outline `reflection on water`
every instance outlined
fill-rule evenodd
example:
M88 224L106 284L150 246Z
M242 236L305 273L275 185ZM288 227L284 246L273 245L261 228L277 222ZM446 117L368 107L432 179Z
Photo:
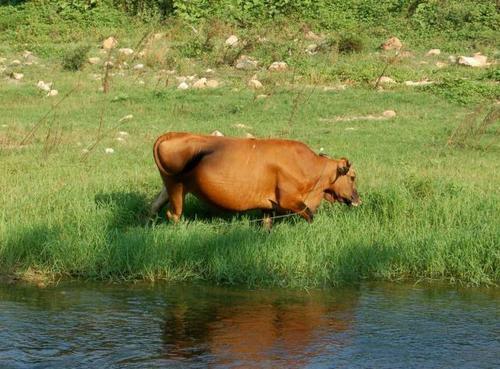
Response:
M448 367L493 368L500 362L499 290L463 290L382 284L366 285L356 288L304 292L281 290L250 291L189 285L155 286L142 284L130 286L115 286L80 284L69 284L44 289L22 286L0 286L0 368L71 368L78 367L135 368L168 367L216 368L251 367L265 368L288 367L329 368L333 367L396 368Z

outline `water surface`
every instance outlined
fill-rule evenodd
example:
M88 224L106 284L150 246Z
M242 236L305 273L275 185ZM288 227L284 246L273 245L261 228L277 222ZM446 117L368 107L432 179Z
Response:
M181 368L223 368L246 367L269 368L299 367L318 368L494 368L500 365L500 326L498 305L500 294L499 289L460 289L414 285L368 284L355 288L336 289L317 291L266 290L249 291L231 288L217 288L198 285L116 285L71 283L43 289L27 286L0 286L0 368L153 368L158 367Z

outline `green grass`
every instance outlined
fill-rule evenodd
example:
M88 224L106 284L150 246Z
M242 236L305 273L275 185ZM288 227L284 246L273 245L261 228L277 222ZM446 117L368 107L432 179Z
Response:
M402 58L385 73L399 81L427 78L444 83L442 88L410 88L399 85L376 92L371 85L384 66L384 57L376 52L377 39L363 52L343 55L331 49L310 57L303 51L308 42L283 39L268 29L271 45L257 46L248 52L262 61L263 67L256 73L266 88L255 93L246 88L246 82L256 71L242 72L220 63L222 42L231 29L222 27L214 37L214 47L189 60L182 54L192 35L174 23L155 50L140 61L147 65L144 72L114 69L108 96L98 91L102 83L92 75L102 73L101 67L86 65L81 72L62 71L60 54L65 47L43 39L39 50L59 49L57 56L38 54L40 64L7 68L2 78L13 70L26 74L19 84L4 78L0 86L0 268L2 275L28 279L38 274L51 279L70 277L98 280L202 280L216 283L308 287L353 283L364 280L436 279L469 284L497 284L499 280L500 246L500 149L496 121L474 145L447 146L448 137L478 104L486 106L499 95L492 68L475 70L451 66L439 70L433 63L447 60L447 53L433 59L423 57L426 50L412 49L413 56ZM324 203L312 225L294 217L277 222L271 234L261 229L257 221L259 214L230 215L215 213L191 196L182 222L176 226L163 221L147 225L145 213L162 184L151 154L155 137L170 130L208 133L216 129L228 135L243 136L247 131L258 137L285 137L297 139L337 157L346 155L356 166L363 205L355 209ZM177 91L174 77L167 79L160 69L175 68L178 75L203 74L207 66L216 70L213 77L223 83L220 89L197 91ZM388 109L397 111L395 119L336 121L337 117L376 115ZM52 81L60 96L49 99L35 87L38 80ZM290 71L281 74L266 72L266 65L282 57L290 64ZM24 146L19 145L39 120L69 92L68 96L51 112ZM120 47L135 46L142 35L133 32L119 37ZM84 162L81 151L96 141L102 116L103 136ZM0 50L9 59L22 58L12 42ZM323 87L342 83L349 85L344 91L324 91ZM130 133L124 143L115 140L120 130ZM116 150L112 156L103 152L108 146ZM94 45L88 56L100 55ZM121 118L129 114L134 118L118 123ZM247 130L235 127L236 123L250 126ZM452 84L465 76L469 82ZM254 98L261 93L270 95L264 99Z

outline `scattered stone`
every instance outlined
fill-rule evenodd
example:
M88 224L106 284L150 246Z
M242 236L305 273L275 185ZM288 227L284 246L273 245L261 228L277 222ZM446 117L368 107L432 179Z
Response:
M125 131L119 131L118 134L119 136L124 137L130 136L129 135L129 133ZM133 115L128 115L120 119L120 122L125 120L132 119L133 117Z
M460 56L458 60L458 64L473 67L484 67L490 65L487 61L487 57L483 55L480 54L482 53L475 53L473 57Z
M455 64L457 61L456 57L454 55L450 55L448 58L448 60L451 64Z
M311 44L307 46L306 51L309 55L313 55L317 53L318 51L318 45L316 44Z
M115 64L111 61L106 61L104 64L105 67L112 68L114 65Z
M214 131L210 133L212 134L209 135L215 136L219 136L221 137L225 135L221 132L217 130Z
M440 49L430 49L426 54L426 56L435 56L440 55L441 52Z
M126 142L125 138L121 137L117 137L116 140L120 142Z
M211 79L209 80L207 80L206 85L209 88L215 88L219 87L219 82L217 80Z
M203 78L198 79L194 84L193 82L193 88L198 89L203 89L207 87L207 79L203 77Z
M164 33L155 33L153 37L155 40L158 40L162 38L163 36L164 38Z
M327 92L330 91L341 91L346 89L347 87L347 85L343 84L338 84L340 85L332 86L325 86L323 89L323 91Z
M138 84L143 85L145 84L145 81L141 79L140 78L137 82Z
M134 65L133 69L136 70L140 70L144 69L144 64L137 64L135 65Z
M237 36L233 35L232 35L226 39L225 44L226 46L231 47L236 47L238 45L238 41L239 41Z
M306 40L313 41L319 41L323 39L322 37L314 33L313 31L309 30L305 33L304 37Z
M182 82L178 85L177 89L182 90L186 90L190 87L189 86L186 82Z
M396 37L391 37L382 44L381 47L384 50L399 50L401 49L403 45L401 41Z
M410 58L414 56L414 54L410 51L405 50L401 52L400 51L399 56L401 58Z
M33 55L33 53L29 51L26 50L23 52L23 56L25 59L28 58Z
M89 59L88 57L88 62L93 65L100 63L101 59L98 57L90 57Z
M449 64L442 62L436 62L436 67L440 68L440 69L445 67Z
M106 154L112 154L114 153L114 149L112 148L106 148L105 151Z
M386 76L381 76L379 80L379 84L393 84L397 82L395 80L391 78Z
M12 66L18 66L22 64L20 60L14 59L16 60L14 60L9 64Z
M423 80L421 81L406 81L403 83L407 86L412 86L410 87L417 86L424 86L429 85L435 83L432 81Z
M23 79L24 75L23 73L18 73L14 72L11 74L11 78L17 81L21 81L19 80Z
M214 72L214 70L209 68L208 69L207 68L205 72L209 74L215 73Z
M2 64L6 62L8 60L6 58L2 57L0 57L0 63Z
M187 81L187 77L183 76L177 76L175 77L176 79L179 83L182 82L183 82Z
M47 92L51 91L51 88L53 83L51 82L49 82L47 83L41 80L39 82L38 80L37 87L41 90Z
M133 54L134 52L134 50L130 48L120 48L119 51L119 53L125 56L129 56Z
M236 69L251 70L256 69L258 65L258 61L245 55L241 55L237 60L235 65Z
M285 62L274 62L269 66L268 70L271 71L283 71L287 69L288 67L287 63Z
M119 122L121 122L132 119L133 117L133 115L131 114L129 114L125 116L120 119ZM119 131L118 134L124 136L128 136L128 133L124 131Z
M393 110L387 110L383 112L383 116L387 118L391 118L396 117L396 112Z
M193 75L191 76L187 76L187 79L188 81L192 81L197 78L197 75Z
M245 129L249 129L253 128L244 124L238 123L239 124L234 124L233 126L234 128Z
M255 79L250 79L248 82L248 86L251 88L255 89L259 89L263 88L263 86L261 82L259 80Z
M250 133L246 132L248 133L245 133L245 137L250 139L254 139L256 137Z
M262 94L258 95L255 97L258 99L263 99L268 97L268 95Z
M118 41L113 37L109 37L103 41L102 44L102 48L106 50L109 50L114 48L118 45Z
M47 97L54 97L58 95L58 90L52 89L54 90L50 90L47 95Z

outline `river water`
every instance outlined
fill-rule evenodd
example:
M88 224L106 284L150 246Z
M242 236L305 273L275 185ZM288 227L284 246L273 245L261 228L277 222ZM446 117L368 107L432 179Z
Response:
M381 284L365 284L358 287L315 291L271 290L248 290L197 285L151 285L147 284L119 285L69 283L43 289L19 285L0 285L0 368L207 368L430 368L498 368L500 364L500 320L499 311L500 291L496 289L462 289L413 285Z

